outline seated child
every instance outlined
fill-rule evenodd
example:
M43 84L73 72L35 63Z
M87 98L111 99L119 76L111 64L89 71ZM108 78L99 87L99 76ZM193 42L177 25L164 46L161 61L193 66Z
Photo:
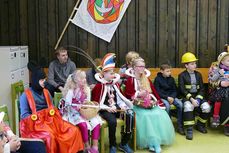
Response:
M80 109L82 105L86 102L90 101L91 97L91 92L89 86L87 85L85 72L80 70L78 70L72 73L69 77L68 77L62 93L64 98L65 104L61 104L62 106L61 113L62 111L63 119L67 121L68 121L74 125L76 125L79 127L82 134L84 144L85 144L86 151L90 152L91 153L98 153L98 141L100 134L100 125L102 122L101 118L98 115L88 120L83 116L80 113ZM88 130L92 131L92 135L93 145L90 149Z
M5 151L5 146L6 146L7 140L4 130L3 125L0 124L0 153L10 153L10 149L7 149L10 147L6 147L7 148ZM0 115L1 117L1 113Z
M162 103L160 98L157 92L152 83L149 79L150 73L145 67L145 60L139 57L133 60L132 68L130 68L125 72L129 76L125 84L126 85L125 94L128 99L133 100L134 104L133 110L136 114L137 146L141 148L149 148L150 151L155 151L155 153L161 153L161 145L170 145L173 143L175 136L174 128L170 118L165 110L161 109L160 104Z
M160 67L160 72L158 72L157 76L154 81L154 84L157 91L162 101L165 105L167 113L169 114L170 112L170 105L172 104L176 106L177 110L177 122L178 126L177 131L182 135L184 135L185 134L183 128L183 122L182 118L183 106L182 102L177 98L177 89L174 78L171 75L171 66L168 64L162 64Z
M198 111L199 117L198 115L197 127L196 125L197 130L201 132L202 133L207 133L206 124L210 111L210 106L206 100L204 98L204 89L203 82L201 74L197 71L196 70L196 61L198 60L193 53L189 52L186 52L182 57L182 62L185 66L186 70L179 74L178 79L179 88L182 96L183 105L184 109L183 116L184 125L186 129L186 139L191 140L193 139L193 125L195 124L195 120L194 114L195 110Z
M227 49L226 51L221 53L218 57L217 61L216 63L218 64L211 66L211 67L209 71L209 82L212 89L210 92L209 100L214 104L213 119L211 125L211 126L215 128L215 127L219 126L220 122L221 119L222 123L228 116L226 114L224 108L221 111L221 102L226 101L228 100L226 100L228 93L228 85L226 86L222 84L229 84L229 80L228 76L229 70L229 52ZM229 135L229 127L228 129L226 125L225 127L225 135ZM220 117L220 112L224 112L221 114L225 117L221 118Z
M116 130L117 122L116 118L120 116L120 113L117 111L124 111L125 115L124 120L125 118L125 128L123 132L122 130L122 135L121 144L119 145L119 149L127 153L134 153L128 145L128 142L131 136L133 125L133 111L131 110L132 106L132 104L129 100L124 97L120 91L119 84L117 83L120 78L120 74L114 73L115 64L114 62L115 54L111 53L109 53L103 58L102 63L102 70L101 72L96 74L95 76L99 83L93 88L92 93L92 100L95 101L99 102L100 108L101 108L100 112L100 116L107 121L108 125L109 133L110 153L116 153Z
M129 51L126 55L126 63L123 65L121 67L119 71L120 76L121 76L120 80L121 84L120 82L121 86L126 80L128 76L128 75L125 74L125 71L133 66L132 65L133 60L139 57L139 54L137 52L133 51Z
M5 114L6 113L2 112L0 114L0 122L1 130L0 134L1 134L0 136L2 141L5 141L3 142L4 146L4 153L16 152L21 147L21 143L19 139L12 131L9 126L4 123L3 120Z
M4 153L8 153L12 152L19 153L35 153L33 152L40 153L46 153L46 150L44 145L43 142L37 141L35 141L31 139L25 139L17 137L12 131L8 125L3 122L4 112L1 112L0 115L0 140L1 138L3 145L4 143ZM0 147L2 147L1 145Z
M222 61L219 62L217 62L217 64L213 64L216 62L214 62L212 63L209 74L209 81L218 81L216 80L225 81L229 81L229 70L225 67L227 66L223 66L226 65L221 63L225 63L224 62L229 59L226 58L229 58L226 54L229 54L224 52L220 54L218 58L218 59ZM223 59L219 57L224 56L224 58ZM220 63L219 64L218 66L218 63Z
M62 153L66 152L71 153L75 153L84 149L81 133L79 129L73 125L62 119L58 110L53 107L51 97L47 89L44 88L45 84L45 73L39 68L32 70L31 81L31 88L25 90L23 94L20 97L20 113L21 111L20 118L21 116L20 125L20 133L23 138L39 138L43 140L45 144L48 153Z

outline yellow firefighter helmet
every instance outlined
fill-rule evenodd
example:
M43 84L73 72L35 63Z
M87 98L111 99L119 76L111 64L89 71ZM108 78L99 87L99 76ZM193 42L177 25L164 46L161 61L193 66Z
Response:
M189 52L187 52L182 56L181 63L185 63L194 62L198 60L193 53Z

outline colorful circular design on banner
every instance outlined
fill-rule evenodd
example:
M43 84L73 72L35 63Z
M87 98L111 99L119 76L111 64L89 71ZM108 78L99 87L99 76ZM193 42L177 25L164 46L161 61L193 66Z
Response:
M87 9L90 15L97 23L106 24L111 23L117 20L123 7L124 1L125 0L88 0Z

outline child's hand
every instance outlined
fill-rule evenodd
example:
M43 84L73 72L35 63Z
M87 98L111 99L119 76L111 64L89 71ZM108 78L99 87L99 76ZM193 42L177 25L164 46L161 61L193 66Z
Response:
M108 97L110 98L114 98L115 97L114 94L112 94Z
M228 87L229 85L229 81L221 81L221 86L224 87Z
M115 113L116 111L116 107L114 106L110 107L106 110L111 113Z
M77 108L79 111L82 107L82 105L78 105Z
M145 90L141 90L138 95L140 97L145 97L147 93L146 92Z
M92 84L89 86L91 90L95 87L95 84Z
M128 108L126 106L122 106L120 107L122 111L123 109L124 111Z
M12 138L9 142L10 146L10 151L15 152L19 149L21 144L19 140L13 139Z
M224 71L225 73L224 69L220 69L219 71L220 75L224 75Z
M108 99L109 105L111 106L115 104L115 102L113 98L109 98L111 99Z
M174 98L172 97L168 97L167 99L170 104L173 104L174 100Z
M155 105L159 102L157 101L151 100L152 107L153 106Z
M21 146L21 143L19 139L17 141L17 150L19 150Z
M7 137L9 141L12 140L19 140L18 136L14 135L10 137Z
M59 86L58 88L62 93L64 89L62 86Z
M194 107L198 107L199 105L199 103L196 99L192 98L190 99L192 103L194 106Z

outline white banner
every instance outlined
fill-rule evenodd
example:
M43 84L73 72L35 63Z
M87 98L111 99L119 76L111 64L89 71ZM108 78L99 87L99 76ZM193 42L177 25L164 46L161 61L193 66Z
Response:
M129 4L131 0L82 0L78 10L75 15L71 21L76 25L87 31L100 38L108 42L110 42L114 33L118 26Z

